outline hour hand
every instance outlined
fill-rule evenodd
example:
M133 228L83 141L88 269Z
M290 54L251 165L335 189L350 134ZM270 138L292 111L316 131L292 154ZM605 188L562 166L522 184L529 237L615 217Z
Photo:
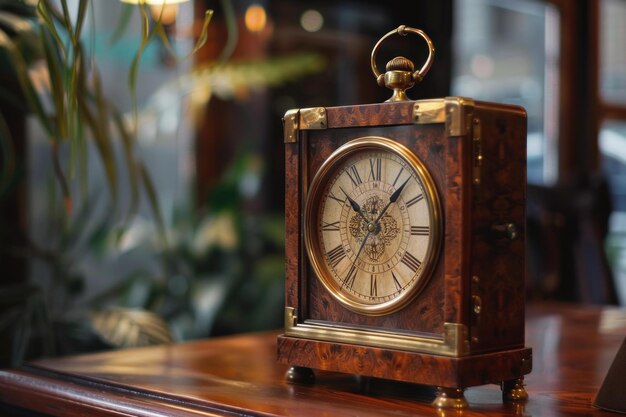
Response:
M382 211L380 213L376 219L375 222L376 223L380 220L391 204L396 202L402 192L403 189L407 183L410 179L410 177L409 177L401 184L399 188L394 191L389 197L389 201Z
M344 188L339 187L340 189L344 194L347 198L351 206L354 211L361 215L365 221L369 221L367 219L362 212L359 204L348 195L343 189Z
M410 178L411 177L407 178L401 186L392 193L389 199L391 204L392 203L395 202L399 197L403 189L407 183L410 179Z

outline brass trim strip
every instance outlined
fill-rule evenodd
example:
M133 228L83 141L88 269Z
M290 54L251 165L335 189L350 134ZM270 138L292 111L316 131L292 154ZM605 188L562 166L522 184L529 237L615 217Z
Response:
M291 109L286 112L283 118L284 139L284 143L296 143L299 133L299 118L300 109Z
M413 113L413 120L415 124L445 123L445 129L448 136L463 136L468 134L471 128L470 120L475 104L473 100L461 97L447 97L443 99L418 100L414 102Z
M284 136L284 143L293 143L298 141L299 131L302 130L319 130L326 129L328 125L327 120L326 109L322 107L313 108L291 109L286 112L283 118Z
M476 103L471 99L460 97L445 97L446 107L446 131L449 136L464 136L468 134L471 128L471 117Z
M300 109L300 115L299 126L301 130L319 130L326 129L328 125L327 122L326 109L323 107L318 107L314 108L306 108Z
M465 325L457 323L444 323L444 331L441 338L431 338L387 332L339 327L317 324L298 323L296 312L293 307L285 307L285 335L309 339L369 346L384 348L454 357L469 355L468 331Z
M445 123L445 129L448 136L464 136L470 132L472 116L475 103L472 99L461 97L447 97L443 99L418 100L414 102L413 113L413 123L418 124ZM327 113L326 108L321 107L288 110L283 118L284 126L284 139L285 143L297 142L299 130L322 130L328 128Z
M445 123L446 119L446 102L442 99L436 99L432 100L423 100L415 101L413 109L413 119L415 124Z

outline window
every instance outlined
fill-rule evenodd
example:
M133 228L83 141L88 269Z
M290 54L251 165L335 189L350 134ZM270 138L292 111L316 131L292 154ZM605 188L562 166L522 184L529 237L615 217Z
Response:
M455 14L454 18L452 86L452 94L482 100L522 105L528 113L528 181L532 183L553 183L557 180L558 162L557 146L558 126L559 14L555 6L537 1L457 0L454 4Z
M600 54L599 61L600 130L598 140L601 167L608 180L612 200L613 212L609 220L609 233L607 241L607 252L614 275L618 293L622 303L626 302L626 50L624 46L626 42L626 26L622 25L626 17L626 2L615 0L604 0L600 2L599 23Z

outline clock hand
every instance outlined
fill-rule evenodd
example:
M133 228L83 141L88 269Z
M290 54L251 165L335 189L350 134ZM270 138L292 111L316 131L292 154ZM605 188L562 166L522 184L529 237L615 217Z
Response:
M388 204L385 207L378 216L374 222L375 223L377 224L392 203L395 203L399 197L403 189L407 183L411 178L412 177L409 177L403 182L401 186L397 189L390 195Z
M366 222L370 222L369 221L365 216L361 210L360 205L354 200L344 191L342 187L339 187L340 189L344 194L347 198L353 210L359 214Z
M369 231L368 232L362 242L356 255L355 259L352 264L352 266L349 271L351 271L354 267L362 251L363 250L367 240L372 233L373 232ZM347 276L342 282L342 287L346 282L348 278Z
M359 249L356 255L355 262L352 263L354 264L359 257L364 247L367 240L372 233L371 231L368 231L362 243L361 244Z
M403 189L407 183L411 178L412 177L410 177L406 179L398 189L391 194L390 198L389 198L391 203L395 202L399 197Z
M357 253L351 269L353 268L361 253L364 248L367 241L370 236L376 230L378 222L382 217L388 208L391 204L396 202L405 186L410 179L410 177L403 182L401 186L392 193L389 198L389 202L381 212L377 218L374 222L369 222L362 213L358 204L348 196L346 192L340 187L341 191L346 195L351 204L353 209L359 213L368 223L368 232L362 242ZM342 283L342 287L346 283L347 277Z

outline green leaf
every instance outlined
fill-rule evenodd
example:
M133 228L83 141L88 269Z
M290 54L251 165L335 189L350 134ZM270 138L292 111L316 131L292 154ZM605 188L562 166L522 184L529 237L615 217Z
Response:
M74 47L74 51L69 68L69 79L67 89L67 110L68 138L71 145L70 168L70 176L74 179L76 162L82 160L86 160L86 154L82 148L82 137L78 135L78 128L79 118L77 114L77 97L80 78L79 72L81 67L82 49L79 43Z
M134 12L134 8L131 4L123 3L122 8L119 19L117 20L117 24L111 37L110 41L109 41L111 45L115 45L124 34L127 28L131 18Z
M117 307L99 311L95 311L90 314L90 322L94 330L106 341L116 347L120 348L146 346L171 343L173 339L167 323L157 315L151 312L145 310L121 308Z
M165 8L165 2L163 2L158 16L154 22L153 29L153 34L156 34L160 39L164 47L168 52L174 56L176 56L175 52L172 47L168 36L162 23L162 19Z
M28 68L21 54L13 42L4 32L0 32L0 48L4 49L6 52L19 83L22 91L31 110L35 115L50 138L54 138L54 130L52 125L42 106L41 102L31 81L28 75Z
M117 208L118 198L118 178L116 166L116 159L113 146L113 140L109 126L109 117L108 104L102 90L102 85L98 71L94 69L93 76L94 94L98 117L96 125L99 133L91 131L101 144L101 159L106 171L112 191L113 205Z
M74 34L74 38L76 41L75 46L79 44L80 39L83 26L85 17L89 2L88 0L80 0L78 10Z
M10 13L0 9L0 30L2 30L11 36L19 36L25 33L31 33L35 31L35 27L34 23L32 19L28 17L22 17L18 16L13 13Z
M93 136L96 147L105 172L114 207L117 207L118 197L118 184L115 157L112 146L110 137L108 135L108 127L102 125L107 123L100 118L93 115L86 101L90 99L88 96L80 96L78 103L79 111L87 126ZM96 87L96 102L103 100L99 87ZM105 106L101 102L98 107Z
M175 57L175 60L178 61L175 50L172 46L168 36L163 25L160 20L161 18L160 15L155 23L153 28L153 32L161 41L164 49L170 54Z
M72 211L73 202L71 197L70 188L66 177L60 160L59 149L59 141L52 141L51 144L53 168L54 173L59 184L62 192L65 212L68 216Z
M227 38L226 43L218 59L218 62L224 62L232 56L238 41L238 27L236 14L232 2L229 0L221 0L222 7L227 30Z
M125 124L121 114L113 109L112 113L114 125L116 126L121 138L124 156L128 173L128 178L130 185L130 195L131 199L127 217L128 219L136 214L139 204L139 175L137 165L133 153L133 139Z
M80 36L86 14L88 4L88 0L80 0L78 10L74 32L72 32L71 24L67 18L69 24L67 31L74 34L72 38L73 42L71 60L69 67L69 76L67 101L68 113L68 134L71 145L70 168L70 177L75 178L77 162L80 171L85 172L84 165L87 158L87 152L79 125L80 121L77 110L78 106L77 94L79 93L80 73L78 72L85 71L82 56L82 46L80 42ZM84 182L82 188L86 188L86 182Z
M64 77L63 62L51 38L51 32L44 27L41 27L40 34L46 58L46 62L49 74L53 100L55 105L56 133L52 139L61 141L68 138L67 116L66 109L66 97Z
M140 44L138 49L136 52L130 67L128 84L131 92L131 104L134 123L135 127L137 124L137 102L136 87L139 65L144 51L150 39L149 16L144 3L140 3L139 8L141 16L141 20L142 26Z
M64 44L56 28L56 26L51 15L57 15L50 6L49 2L46 0L39 0L37 8L38 12L38 16L44 21L40 26L45 26L52 36L53 36L58 47L64 50Z
M87 141L86 137L89 127L82 116L80 108L81 104L76 94L72 104L76 106L72 109L75 119L75 130L71 140L75 142L76 154L83 157L77 157L77 162L79 174L79 184L82 197L87 198L88 192L89 170L87 169L88 161L87 155L88 155ZM81 51L76 57L73 65L80 69L72 74L71 84L74 84L73 88L82 95L90 97L93 95L87 81L87 66L84 55Z
M63 12L62 11L63 21L66 31L69 35L73 46L79 42L75 35L72 25L70 12L67 4L67 0L60 0Z
M285 224L283 216L267 216L262 218L261 228L262 236L278 248L284 248L285 242Z
M206 10L202 27L199 35L195 45L190 55L194 54L201 48L206 44L208 37L208 26L215 11L211 10Z
M150 207L156 222L160 237L166 249L168 248L165 222L160 207L156 190L148 171L142 162L138 166L140 175L145 191L146 191Z

